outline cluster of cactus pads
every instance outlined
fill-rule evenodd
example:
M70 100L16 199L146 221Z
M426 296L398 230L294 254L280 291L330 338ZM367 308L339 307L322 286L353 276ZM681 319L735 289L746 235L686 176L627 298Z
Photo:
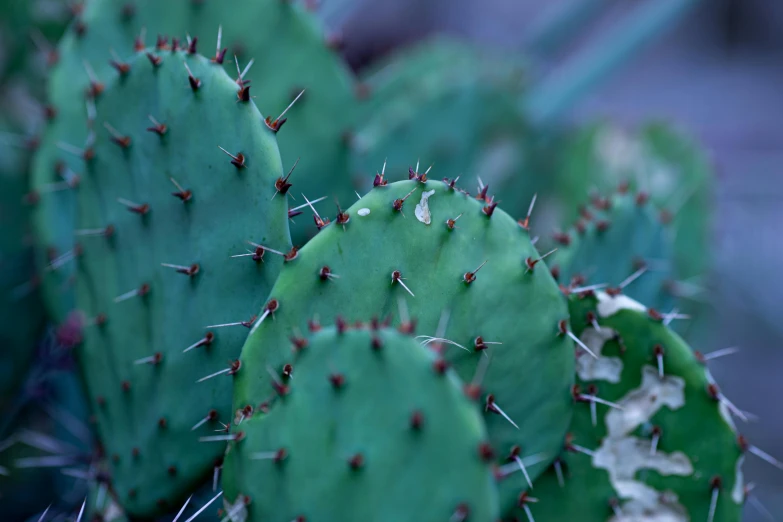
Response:
M47 86L47 121L34 156L11 148L0 163L2 363L0 473L20 499L19 520L47 506L21 502L21 486L45 479L29 474L33 463L61 466L87 482L87 499L55 504L80 520L179 518L252 522L404 520L493 522L499 520L738 521L746 494L741 467L746 451L777 462L737 434L732 417L745 417L720 391L699 355L668 324L693 310L673 288L705 267L686 263L705 235L702 224L663 209L667 198L630 175L613 194L601 174L592 177L602 192L590 198L581 176L561 218L576 225L555 234L552 248L538 248L532 194L550 202L561 188L525 171L530 161L519 64L492 59L444 39L415 50L355 81L305 8L286 0L88 1L57 48ZM58 429L30 414L31 386L16 400L13 392L37 352L51 374L51 344L75 355L81 381L63 408L45 404ZM455 177L480 174L478 191L465 191ZM703 171L689 165L701 206ZM92 424L98 443L93 441L76 416ZM430 162L455 179L435 179ZM502 201L494 198L484 182L501 187ZM44 303L53 328L43 335ZM199 55L215 37L216 55ZM27 445L22 453L6 451L14 443ZM569 165L554 180L574 177ZM657 144L677 141L653 132ZM693 217L702 207L680 204Z

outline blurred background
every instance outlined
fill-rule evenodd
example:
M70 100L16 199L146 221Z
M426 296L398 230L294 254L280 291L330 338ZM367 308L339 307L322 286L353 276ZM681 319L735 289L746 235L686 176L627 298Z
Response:
M740 427L756 446L783 458L783 401L776 395L783 367L783 320L778 299L783 289L783 241L779 240L783 217L783 2L770 0L410 0L312 0L329 30L342 38L341 53L359 75L403 48L439 33L461 38L490 49L497 55L522 60L527 81L539 97L529 102L533 116L564 132L603 120L628 130L652 120L661 120L691 136L706 151L714 176L714 204L711 228L711 273L705 277L715 309L707 335L700 335L702 352L736 346L740 353L716 361L710 368L727 396L740 408L756 414L759 419ZM757 459L746 460L746 476L756 484L752 501L747 504L746 521L783 520L783 472ZM42 125L34 93L11 83L4 85L1 105L4 121L12 112L30 134ZM8 26L5 11L0 18L0 69L13 60L20 41L29 36ZM65 0L35 1L40 16L61 17ZM455 174L440 171L435 178ZM37 58L42 68L46 53ZM474 180L464 183L472 189Z

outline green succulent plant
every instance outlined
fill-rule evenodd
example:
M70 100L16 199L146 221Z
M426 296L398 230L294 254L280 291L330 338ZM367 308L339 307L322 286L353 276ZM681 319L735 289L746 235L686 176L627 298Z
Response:
M143 515L171 508L203 478L210 475L222 449L199 443L197 435L229 420L233 368L227 362L237 357L247 331L241 324L252 316L271 287L284 261L279 256L255 254L254 242L286 251L289 247L286 199L276 196L283 173L276 140L252 101L237 101L237 84L218 66L192 52L148 50L127 61L127 70L108 83L97 105L96 125L102 130L96 137L93 156L78 192L76 303L83 316L84 341L76 351L96 415L97 427L110 460L114 490L128 514ZM194 148L194 131L202 143ZM180 394L188 389L186 402Z
M248 521L305 519L310 520L435 520L463 516L478 521L496 521L499 508L486 429L478 406L463 391L463 384L433 351L423 349L410 333L402 333L377 323L350 327L339 320L338 325L317 330L293 341L294 356L287 373L276 379L279 395L265 406L251 405L237 412L242 438L229 446L224 465L224 500L227 516ZM265 361L253 353L244 358L246 369L263 368ZM458 467L459 473L443 473ZM263 410L254 416L254 406Z
M682 9L683 0L647 9L623 29L626 39L594 56L596 64L566 68L563 86L537 82L535 64L438 37L380 61L355 79L338 55L339 39L325 34L305 4L283 0L94 0L72 11L77 16L50 59L45 128L35 153L0 142L0 345L0 408L8 412L40 344L45 302L58 347L75 354L90 406L66 406L93 423L99 442L78 456L88 487L57 506L75 518L252 521L407 520L469 522L574 520L731 522L739 520L746 493L741 464L749 453L780 463L738 435L731 416L745 415L724 397L694 346L701 345L682 317L706 318L691 289L708 290L711 169L691 140L661 124L628 133L605 124L563 133L547 127L573 98L661 23ZM55 475L28 469L6 481L24 517L45 509L31 483L60 492ZM16 446L0 453L0 473L47 456L45 449ZM50 449L64 441L49 421L38 425ZM552 223L562 225L548 246Z

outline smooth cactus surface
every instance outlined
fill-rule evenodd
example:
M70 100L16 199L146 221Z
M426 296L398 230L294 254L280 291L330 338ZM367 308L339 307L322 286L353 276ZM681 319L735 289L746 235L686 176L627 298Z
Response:
M625 294L658 310L668 312L677 302L671 291L671 285L674 278L673 239L671 231L649 201L649 196L644 192L633 193L624 189L608 198L596 197L589 206L585 206L574 227L566 232L554 234L559 249L553 256L552 267L561 282L566 285L574 283L578 286L605 284L610 291L622 290Z
M440 350L482 406L496 461L503 464L516 445L522 456L555 456L568 423L573 366L572 342L567 338L567 310L565 301L525 230L484 195L470 196L448 182L412 180L385 185L379 175L377 187L341 213L310 242L287 261L243 349L242 361L254 359L253 370L239 372L235 381L235 409L264 401L274 389L267 366L279 373L290 360L289 337L306 329L310 318L332 321L340 315L350 322L391 315L407 324L406 312L416 319L416 329L422 342ZM501 482L507 503L527 481L518 468ZM532 466L529 472L533 478L542 466Z
M241 430L245 438L230 444L224 463L226 514L245 521L337 520L346 521L452 520L495 521L498 515L498 498L484 424L478 405L463 393L463 384L454 373L439 366L437 354L413 339L413 334L401 334L394 329L364 326L348 329L345 324L327 328L296 341L291 370L277 382L281 393L260 410L255 402L237 412L236 430ZM243 359L248 369L263 372L267 360L256 352Z
M163 2L155 0L107 0L88 3L58 48L60 59L50 74L48 94L51 120L44 134L34 169L34 188L38 189L84 173L83 153L91 154L91 136L87 122L89 98L98 95L115 70L124 68L137 43L151 45L156 42L160 52L173 47L186 48L191 44L204 54L211 53L219 34L220 45L214 58L233 76L237 75L234 55L243 74L243 97L255 98L269 125L279 132L281 153L287 170L299 160L291 179L295 186L291 193L300 203L302 191L310 199L325 196L347 202L353 193L347 170L348 152L345 138L359 109L353 79L310 15L294 2L229 0L174 0ZM44 266L73 250L74 190L61 190L42 199L35 217L40 247L39 264ZM67 262L44 274L44 289L56 320L62 321L72 309L73 265ZM311 222L302 218L296 220L295 238L300 245L315 231ZM278 122L278 117L304 89L304 94ZM325 174L326 165L339 175Z
M572 327L599 357L579 356L577 360L577 386L574 390L574 415L563 453L550 470L537 480L529 494L540 501L529 506L537 520L632 521L664 520L677 521L699 520L728 522L739 521L744 498L742 470L744 438L738 440L727 402L700 359L682 340L641 304L623 295L612 296L600 292L595 295L572 296L570 303Z
M127 62L130 69L107 87L97 105L95 156L79 190L80 253L78 257L77 304L84 317L84 343L77 353L97 415L97 426L110 460L114 490L129 514L139 515L173 507L202 477L209 476L223 448L199 442L199 436L210 432L229 420L233 366L248 330L242 324L251 321L276 277L283 260L274 255L256 256L251 242L288 250L287 209L285 200L277 195L276 182L283 174L275 138L252 101L237 101L238 85L222 69L199 55L152 49Z

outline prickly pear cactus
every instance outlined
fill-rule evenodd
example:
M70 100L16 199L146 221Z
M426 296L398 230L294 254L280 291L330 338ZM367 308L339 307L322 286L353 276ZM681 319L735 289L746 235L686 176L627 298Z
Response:
M463 391L463 384L433 351L420 345L412 336L375 325L348 329L344 322L306 337L294 339L294 355L286 374L276 379L279 396L260 411L256 402L243 411L237 428L244 438L230 444L224 464L225 509L232 520L260 521L323 520L359 521L448 520L495 521L499 513L497 491L491 464L491 452L479 408ZM258 351L244 357L246 371L265 372L266 360Z
M501 210L484 193L474 198L448 182L415 180L389 184L378 175L375 188L349 208L339 212L334 220L301 250L288 253L286 264L244 346L241 361L254 360L251 370L240 370L235 381L235 409L264 402L274 390L267 366L278 374L290 361L289 336L305 330L310 317L332 322L339 315L351 321L391 315L408 325L406 313L415 318L421 342L439 349L464 381L472 384L467 391L482 405L496 462L505 463L509 454L531 457L529 477L537 475L541 466L533 466L532 460L551 458L558 449L569 418L573 355L568 337L566 303L538 253L531 244L526 230ZM525 474L514 466L501 483L504 502L509 503L526 483Z
M90 484L85 502L84 518L87 520L99 520L102 522L128 522L128 518L121 507L116 501L108 490L106 484L93 481Z
M106 88L97 105L95 156L79 189L77 306L84 314L84 344L77 352L96 412L99 433L111 462L113 487L127 513L138 516L173 507L200 479L210 476L222 449L198 442L198 434L209 433L229 421L232 376L239 368L234 366L247 331L243 324L259 309L283 262L277 256L256 254L250 243L261 243L282 250L288 250L287 207L283 197L274 197L283 171L274 136L252 101L237 100L238 85L219 67L197 54L151 50L142 52L126 63L128 69Z
M659 212L652 208L646 192L633 193L625 189L608 198L595 197L590 206L585 206L574 227L568 231L556 233L554 237L559 247L551 263L552 269L563 284L582 286L594 284L605 284L611 291L620 290L633 299L647 303L655 309L668 312L676 303L671 287L674 276L672 235L666 223L662 220Z
M624 295L611 296L602 292L572 297L570 303L572 328L599 358L583 354L577 357L577 385L574 389L574 415L563 452L550 469L537 480L529 494L539 500L533 505L524 497L522 501L538 520L630 521L653 520L726 522L739 521L744 497L741 466L747 443L736 435L730 411L733 407L721 393L700 359L678 336L662 324L659 316Z
M45 196L38 208L36 222L40 245L40 265L45 266L72 252L74 240L72 233L74 192L61 184L65 180L76 185L85 168L83 156L91 156L91 136L88 132L85 93L89 96L99 95L113 68L121 69L141 37L151 44L157 35L165 35L173 40L158 37L159 50L192 45L205 53L220 39L215 59L233 75L238 67L244 71L242 99L263 96L257 100L262 111L270 116L268 123L279 134L284 164L289 167L299 160L291 181L298 187L291 192L298 200L302 191L311 199L321 196L335 196L346 202L353 194L349 178L336 178L323 172L327 164L330 172L346 172L348 152L344 137L358 109L353 81L338 55L330 48L311 16L298 3L275 0L138 1L106 0L88 4L58 48L60 59L52 71L49 81L49 113L51 120L43 136L42 147L35 164L34 188L43 192L54 183L60 183L61 190ZM61 261L45 274L44 287L56 319L61 322L72 308L72 264ZM297 221L296 242L301 245L315 229L303 218ZM282 118L278 117L303 89L304 94ZM186 34L195 39L188 44Z
M69 369L51 367L50 353L40 353L26 383L24 392L28 395L15 415L9 419L5 413L1 422L11 431L4 431L0 437L0 500L4 505L3 516L9 520L39 519L38 515L50 505L50 515L69 509L82 502L86 491L85 483L93 440L87 422L88 414L87 402L76 374Z
M488 52L478 52L466 45L442 39L420 45L381 65L365 81L372 93L369 103L373 110L351 139L353 164L352 172L364 181L364 185L385 161L390 172L405 171L420 159L422 171L434 164L439 171L461 176L473 186L477 176L492 187L508 177L520 177L528 154L524 142L528 128L518 103L524 86L522 64L502 60ZM522 201L527 203L538 188L532 184L540 178L519 178L518 192L503 194L503 204Z
M0 320L0 412L7 415L14 391L23 377L35 354L36 341L41 332L44 321L43 309L32 264L32 242L30 226L30 203L26 197L28 180L27 171L29 153L27 144L12 145L6 140L17 139L13 135L4 136L0 131L0 231ZM0 128L4 131L12 127L1 124Z
M586 201L585 195L592 189L606 194L622 184L627 184L631 190L647 192L653 204L659 207L672 224L677 272L682 279L702 276L709 267L711 235L712 185L712 172L706 156L689 137L664 124L652 123L632 132L610 124L601 124L588 127L571 138L565 145L560 186L569 187L568 191L560 194L564 203L572 209L565 219L577 219L575 209Z

